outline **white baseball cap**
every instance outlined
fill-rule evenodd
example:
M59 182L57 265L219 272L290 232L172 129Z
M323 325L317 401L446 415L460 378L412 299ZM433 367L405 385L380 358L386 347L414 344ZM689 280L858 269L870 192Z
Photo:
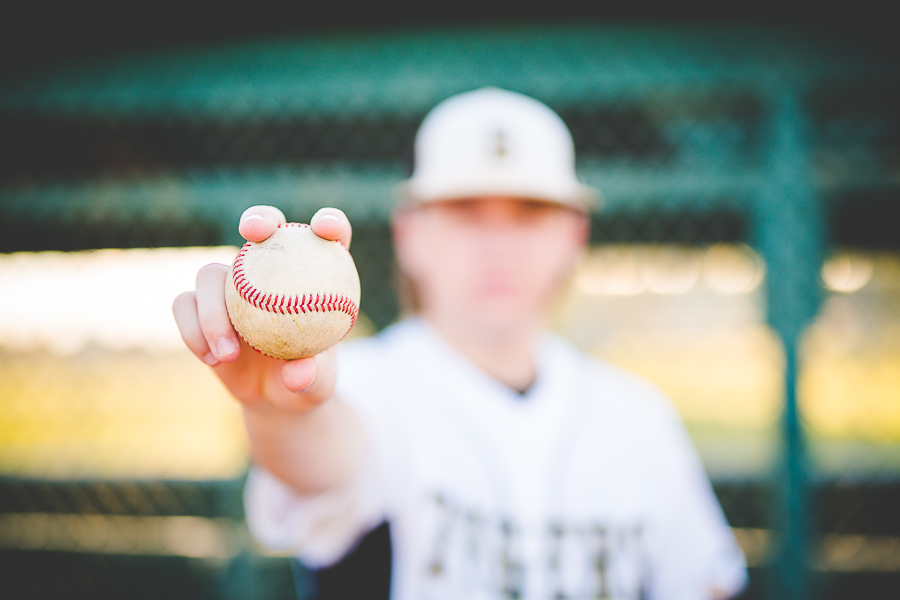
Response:
M440 103L428 113L418 131L415 140L415 165L413 175L403 183L403 195L407 201L418 203L489 196L504 196L550 201L586 211L590 210L599 198L599 191L581 183L576 177L573 139L562 119L546 105L525 95L492 87L488 87L450 97Z

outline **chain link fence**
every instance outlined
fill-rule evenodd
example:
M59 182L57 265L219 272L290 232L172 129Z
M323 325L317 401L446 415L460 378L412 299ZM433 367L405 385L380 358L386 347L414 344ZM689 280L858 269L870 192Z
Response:
M689 427L751 568L751 582L743 597L893 598L900 587L900 292L900 121L897 65L806 32L752 29L602 28L583 26L405 33L249 43L74 62L0 82L0 251L11 261L22 252L206 246L240 243L234 224L245 207L258 203L279 205L291 220L306 220L322 204L344 208L355 225L352 251L362 279L362 324L373 332L399 317L388 221L396 184L410 172L412 136L428 109L446 96L486 84L531 94L557 110L573 132L581 175L604 194L603 208L593 216L591 246L554 318L554 327L586 351L649 376L671 395ZM0 487L0 569L7 597L288 598L347 594L346 580L384 590L385 531L381 529L344 564L315 576L257 548L243 526L240 490L246 452L228 445L229 467L172 480L167 467L204 450L179 444L180 458L160 453L158 474L131 455L114 470L69 468L74 427L88 444L98 415L127 432L177 422L188 433L204 420L196 411L178 414L196 395L222 393L196 383L206 372L192 371L167 388L157 384L178 369L164 351L147 351L134 358L152 373L143 395L167 394L165 418L118 421L107 415L128 409L133 391L103 383L123 372L121 353L94 346L51 359L46 349L22 351L8 342L2 348L0 447L6 448ZM113 389L103 407L66 427L67 405L101 397L104 385ZM40 424L53 422L55 434L41 437L43 463L23 465ZM96 371L92 381L74 377L86 360L119 365ZM122 453L112 441L102 452ZM37 386L56 377L60 386Z

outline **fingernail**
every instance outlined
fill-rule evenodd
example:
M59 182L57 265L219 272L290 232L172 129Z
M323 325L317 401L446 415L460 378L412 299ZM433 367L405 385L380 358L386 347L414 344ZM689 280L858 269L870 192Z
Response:
M205 355L201 360L209 366L214 366L219 362L211 352Z
M257 213L251 213L249 214L244 216L244 220L245 222L251 220L260 220L264 219L264 215Z
M234 352L237 348L236 344L232 340L228 338L222 338L218 340L216 347L216 355L221 358L230 354Z
M324 219L331 220L336 222L340 222L340 218L337 216L329 213L319 214L318 217L320 219Z
M296 391L297 394L303 393L310 389L312 387L316 380L316 374L312 379L305 387L301 389Z

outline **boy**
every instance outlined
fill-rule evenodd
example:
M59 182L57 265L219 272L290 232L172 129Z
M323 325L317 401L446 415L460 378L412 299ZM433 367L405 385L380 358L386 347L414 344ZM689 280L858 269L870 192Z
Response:
M228 320L222 295L228 267L210 264L198 273L196 292L179 295L173 309L187 346L214 370L243 406L254 462L245 495L249 525L259 539L273 548L290 550L312 567L337 562L365 532L387 518L391 525L393 554L391 598L722 598L738 593L746 580L744 561L673 407L650 384L585 356L544 330L546 317L587 242L591 190L576 180L572 139L561 119L541 102L491 87L451 97L428 114L416 137L416 165L392 222L397 259L415 314L372 339L351 342L312 358L286 362L263 357L240 343ZM285 218L273 207L253 207L243 214L239 228L244 238L260 242ZM310 222L317 235L350 245L351 228L341 211L322 208Z

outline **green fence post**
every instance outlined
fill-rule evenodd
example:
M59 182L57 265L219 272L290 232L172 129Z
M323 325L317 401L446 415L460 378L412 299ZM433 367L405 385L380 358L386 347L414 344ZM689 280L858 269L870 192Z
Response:
M797 89L776 89L771 99L772 116L766 166L768 175L760 190L756 227L759 246L767 264L767 287L768 321L782 342L785 356L784 373L784 406L781 423L782 442L781 459L775 480L777 508L774 518L777 544L771 557L772 562L770 594L772 598L798 600L810 597L811 575L809 564L808 469L805 442L797 404L798 341L803 330L811 321L818 308L820 297L818 274L821 265L824 227L820 208L811 177L803 114Z

